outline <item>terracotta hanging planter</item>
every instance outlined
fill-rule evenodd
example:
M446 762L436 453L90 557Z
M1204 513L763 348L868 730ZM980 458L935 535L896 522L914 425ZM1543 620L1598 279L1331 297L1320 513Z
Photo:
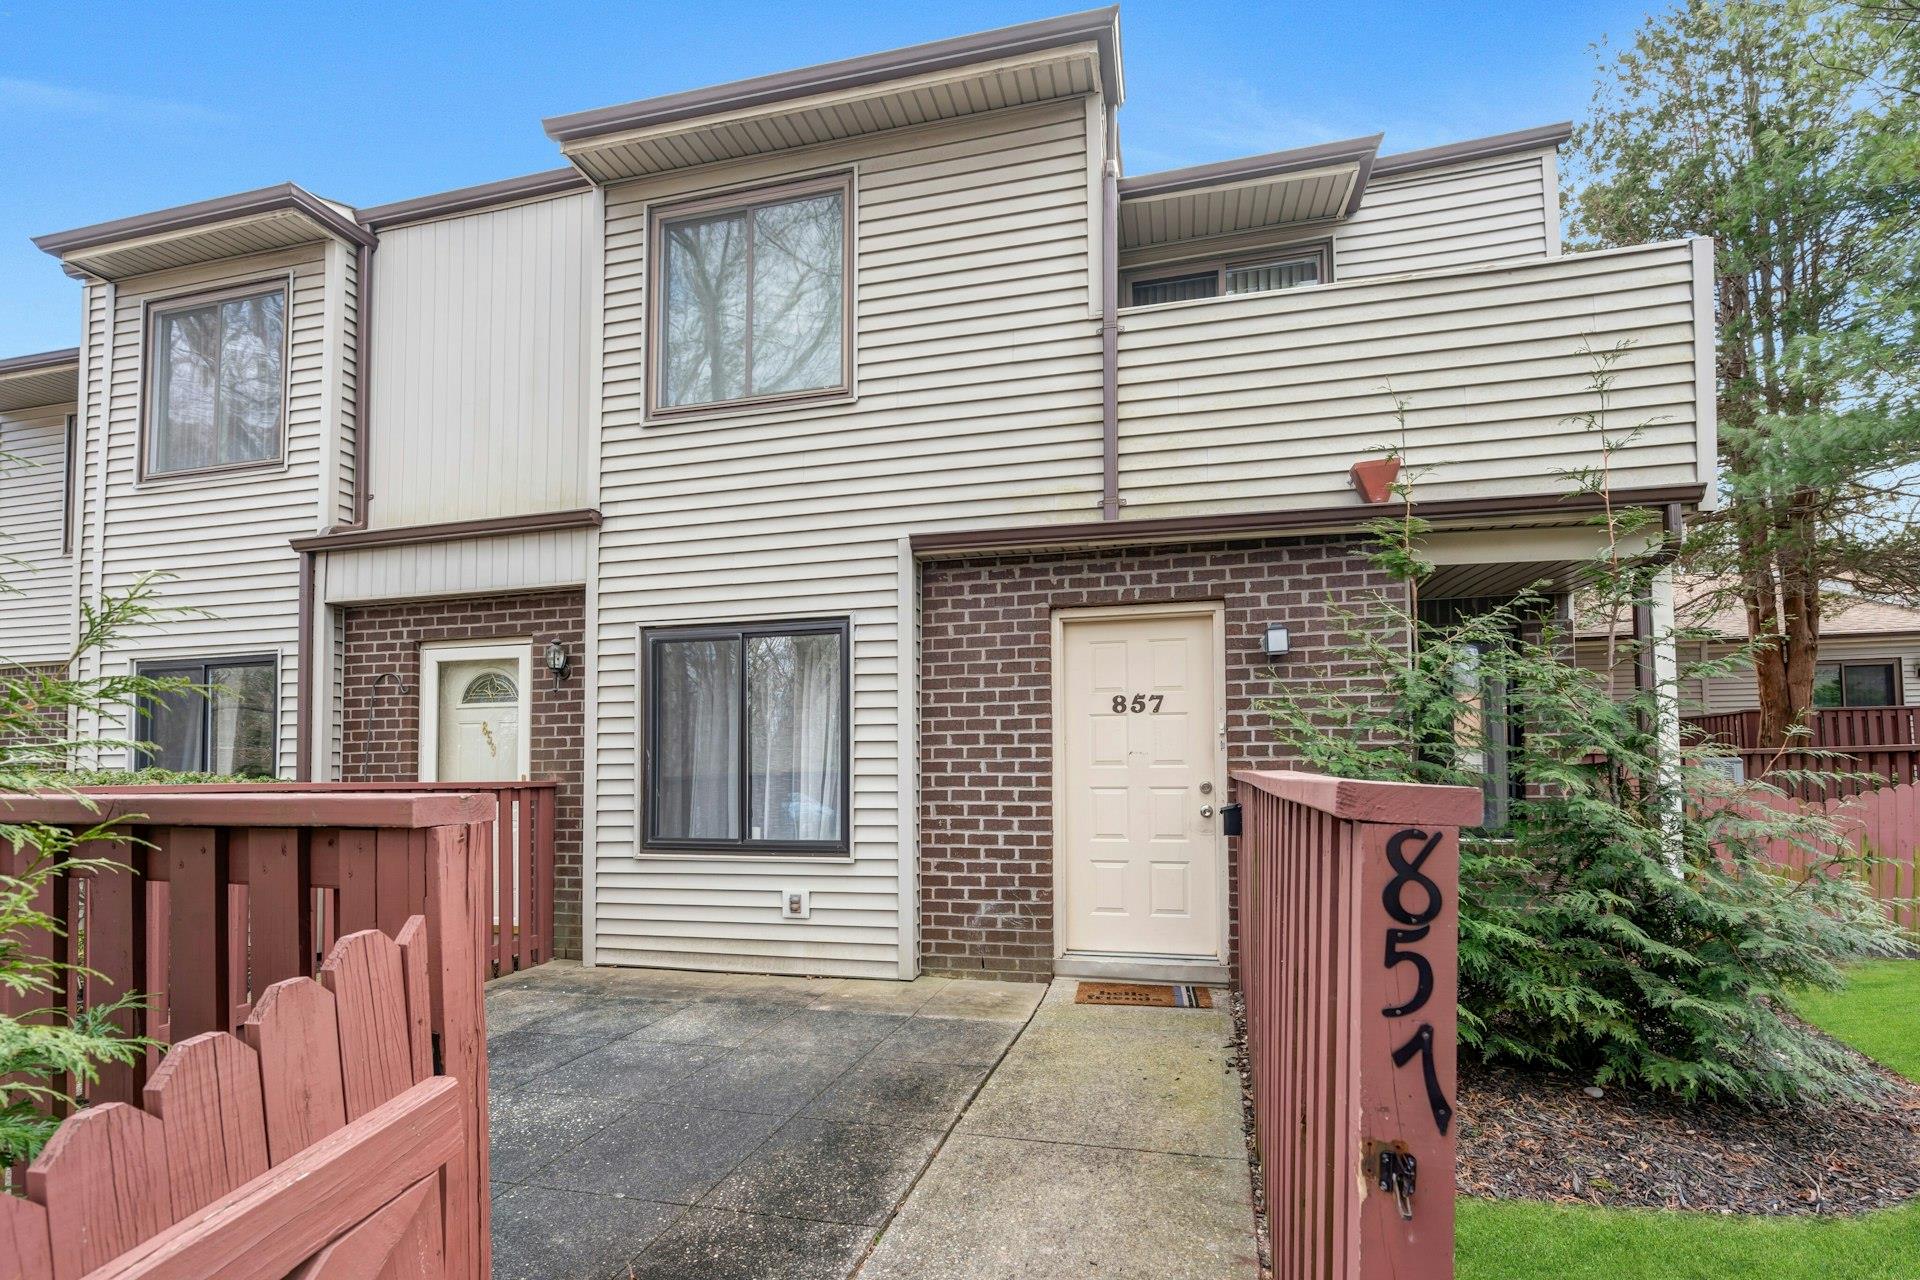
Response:
M1387 501L1392 495L1392 488L1402 467L1399 457L1390 457L1367 459L1354 463L1350 470L1351 483L1366 503L1375 504Z

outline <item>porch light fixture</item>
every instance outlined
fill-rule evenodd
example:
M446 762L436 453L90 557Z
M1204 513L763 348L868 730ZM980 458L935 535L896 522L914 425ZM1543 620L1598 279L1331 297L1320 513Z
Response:
M1281 624L1268 624L1263 637L1262 650L1267 658L1276 659L1286 656L1290 651L1290 637L1288 627Z
M562 640L554 639L549 641L545 649L545 666L553 674L555 688L559 687L569 673L571 664L567 648Z

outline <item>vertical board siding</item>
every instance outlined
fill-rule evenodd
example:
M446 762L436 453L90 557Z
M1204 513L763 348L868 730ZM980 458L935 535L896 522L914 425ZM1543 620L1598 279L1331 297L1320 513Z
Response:
M62 544L66 518L67 419L75 406L58 405L0 414L0 586L0 660L12 663L39 663L61 660L69 652L72 636L72 560Z
M374 273L370 522L378 526L411 525L587 506L588 324L596 234L592 196L579 194L384 231Z
M1128 312L1120 340L1121 489L1129 517L1202 515L1265 508L1362 507L1347 478L1351 463L1403 443L1418 499L1435 500L1567 492L1577 487L1567 470L1600 463L1599 435L1571 417L1597 408L1592 360L1581 351L1629 343L1616 366L1608 428L1620 435L1643 428L1611 461L1614 488L1696 485L1713 462L1698 452L1692 259L1687 241L1516 265L1171 304ZM1393 415L1394 392L1409 403L1404 442Z
M1344 280L1547 257L1558 236L1546 223L1558 215L1552 150L1387 176L1369 184L1360 209L1334 233L1335 280Z
M279 661L279 763L283 777L294 768L298 560L287 540L316 530L322 522L326 338L324 249L314 245L244 259L161 273L117 285L110 333L89 334L88 480L83 520L91 532L84 545L86 597L124 591L144 574L162 573L155 599L169 613L160 627L125 640L99 664L106 673L127 672L136 661L169 657L274 655ZM148 300L289 277L285 465L266 470L139 482L140 405L145 398L144 305ZM138 736L135 726L110 723L96 729L111 736ZM100 760L108 768L126 764L123 752L108 752ZM111 382L95 385L92 370L108 370Z
M607 191L602 464L596 729L591 748L598 802L596 958L605 962L897 977L903 934L899 852L902 670L898 537L940 526L1094 519L1099 488L1099 346L1088 280L1086 112L1079 100L987 115L810 151L810 168L855 170L856 401L643 423L645 239L647 201L792 175L792 156L671 175ZM637 859L637 644L640 627L684 622L843 615L852 618L852 857L830 862L741 858ZM811 890L811 921L782 922L779 893L786 888Z

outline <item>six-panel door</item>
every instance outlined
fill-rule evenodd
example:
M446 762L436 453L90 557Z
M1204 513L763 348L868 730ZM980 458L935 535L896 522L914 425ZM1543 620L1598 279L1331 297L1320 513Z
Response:
M1070 953L1219 958L1219 783L1216 775L1220 724L1216 641L1212 614L1142 613L1063 620L1059 670L1063 716L1060 844L1065 947Z

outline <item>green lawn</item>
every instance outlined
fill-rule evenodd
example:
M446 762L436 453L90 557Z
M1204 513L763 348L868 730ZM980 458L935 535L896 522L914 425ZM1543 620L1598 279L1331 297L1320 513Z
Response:
M1920 1203L1857 1218L1775 1218L1554 1206L1528 1202L1496 1202L1463 1198L1459 1203L1456 1260L1459 1280L1723 1280L1728 1277L1765 1276L1776 1280L1908 1280L1920 1275ZM1809 995L1797 1003L1803 1017L1902 1073L1920 1080L1920 961L1888 961L1857 966L1844 993Z
M1803 1018L1897 1072L1920 1081L1920 960L1887 960L1860 964L1849 969L1849 984L1842 993L1804 993L1794 1005Z

